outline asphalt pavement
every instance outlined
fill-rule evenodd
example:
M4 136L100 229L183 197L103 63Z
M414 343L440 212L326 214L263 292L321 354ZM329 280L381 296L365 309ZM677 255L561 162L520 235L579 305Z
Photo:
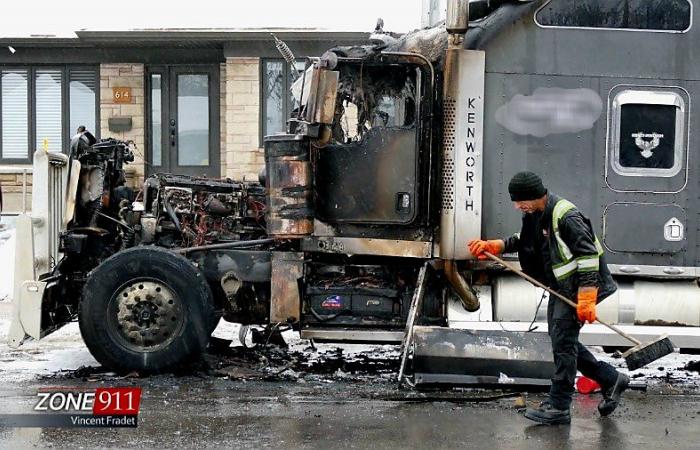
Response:
M0 428L0 448L249 448L372 448L477 448L588 449L661 448L688 449L700 447L700 392L697 372L681 369L699 356L683 356L684 360L669 360L650 371L659 374L635 378L635 388L626 394L623 405L609 418L600 418L596 408L600 394L575 396L572 425L551 427L535 425L523 417L524 406L535 405L545 397L542 392L522 392L469 389L422 392L395 386L398 350L391 346L342 349L328 345L312 348L304 341L295 342L288 352L225 347L213 352L199 365L176 374L147 377L117 375L106 371L90 356L80 338L75 323L47 338L13 350L0 342L0 414L34 414L38 390L93 390L99 387L141 387L142 395L137 428Z

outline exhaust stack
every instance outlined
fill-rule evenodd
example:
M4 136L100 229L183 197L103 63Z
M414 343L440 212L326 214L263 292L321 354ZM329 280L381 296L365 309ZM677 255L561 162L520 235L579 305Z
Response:
M469 239L481 238L483 133L485 68L485 53L481 51L461 49L465 31L467 31L469 6L468 1L449 0L447 8L447 29L450 33L444 68L443 110L442 187L442 200L440 234L440 258L447 260L463 260L473 258L466 246Z
M446 30L451 35L458 35L462 37L468 31L469 17L469 0L448 0L446 14Z

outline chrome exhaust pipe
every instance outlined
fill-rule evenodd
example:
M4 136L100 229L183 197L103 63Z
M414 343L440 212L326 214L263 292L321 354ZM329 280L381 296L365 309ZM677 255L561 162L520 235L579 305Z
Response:
M444 260L444 272L448 280L460 299L465 309L470 312L477 311L480 307L479 299L466 281L457 270L456 262L451 260Z

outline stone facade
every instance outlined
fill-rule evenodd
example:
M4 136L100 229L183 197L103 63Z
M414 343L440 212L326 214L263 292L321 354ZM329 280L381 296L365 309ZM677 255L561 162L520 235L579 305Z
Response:
M225 63L220 64L220 152L221 176L241 180L257 180L259 171L264 167L264 155L259 141L260 113L259 58L227 58ZM136 186L143 180L145 144L144 119L146 112L144 108L144 66L139 64L101 64L101 94L100 99L101 121L101 132L103 137L111 136L126 140L130 139L135 142L139 151L135 162L128 165L130 184ZM108 122L109 117L131 117L133 129L129 132L119 133L109 131ZM115 104L112 99L112 87L132 87L132 104Z
M144 120L145 116L144 101L144 64L133 64L121 63L119 64L100 64L100 122L101 134L103 138L112 137L123 140L133 140L136 146L135 161L127 166L127 176L128 182L131 186L138 187L142 181L145 171L144 161L145 147L145 133ZM125 132L116 132L109 130L108 119L114 117L129 117L132 121L132 129ZM130 87L132 97L130 103L115 103L113 99L113 87Z
M225 147L222 147L222 154L225 154L225 176L239 180L257 181L260 170L264 167L264 155L259 141L260 127L260 58L226 58L226 91L225 100L226 106L225 125Z
M21 212L25 205L27 209L31 209L32 177L32 169L24 166L18 167L4 166L0 168L0 184L3 196L3 211L12 213ZM23 204L23 196L25 176L23 170L26 170L26 204Z

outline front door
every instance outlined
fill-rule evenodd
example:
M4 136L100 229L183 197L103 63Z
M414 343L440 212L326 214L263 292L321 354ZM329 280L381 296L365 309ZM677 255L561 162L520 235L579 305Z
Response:
M146 88L147 96L146 121L148 125L147 148L147 173L163 172L199 176L220 177L219 92L219 65L173 65L148 67Z

